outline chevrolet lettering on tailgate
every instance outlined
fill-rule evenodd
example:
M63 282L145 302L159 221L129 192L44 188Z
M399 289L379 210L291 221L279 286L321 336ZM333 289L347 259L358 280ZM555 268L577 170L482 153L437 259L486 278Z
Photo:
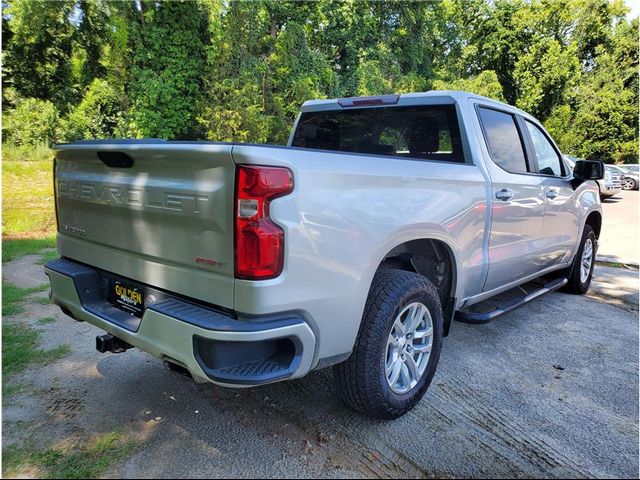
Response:
M57 196L100 204L131 206L147 209L158 209L195 214L201 214L204 205L209 201L207 196L163 191L151 188L137 188L88 182L82 182L59 180Z

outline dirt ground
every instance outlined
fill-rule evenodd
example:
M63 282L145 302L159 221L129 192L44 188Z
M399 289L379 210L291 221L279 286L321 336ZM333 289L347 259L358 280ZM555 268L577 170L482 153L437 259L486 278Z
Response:
M109 467L106 477L385 477L638 477L638 272L598 266L590 296L583 297L554 293L482 327L456 324L444 342L439 369L424 400L407 416L392 422L373 421L348 410L334 394L330 370L314 372L302 379L248 390L233 390L195 384L164 369L160 361L136 349L120 354L99 354L95 349L95 336L102 333L91 325L70 320L54 306L30 302L24 313L4 320L27 324L43 332L43 349L69 343L73 353L49 366L30 368L16 379L29 387L23 392L3 400L3 441L6 446L29 444L47 448L83 443L105 432L122 431L138 446L127 459ZM46 281L36 254L4 264L3 279L21 287L37 286ZM55 321L42 326L37 319L54 316Z

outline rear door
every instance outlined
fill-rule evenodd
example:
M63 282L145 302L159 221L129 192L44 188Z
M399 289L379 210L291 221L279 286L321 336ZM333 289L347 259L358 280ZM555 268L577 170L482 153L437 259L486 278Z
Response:
M514 113L493 106L477 104L476 108L483 136L487 159L486 163L491 179L491 212L492 218L488 252L489 258L489 268L483 291L489 291L526 277L541 269L540 245L544 216L544 188L542 180L538 175L532 175L531 159L527 156L521 124Z
M191 142L103 141L62 145L57 148L55 174L58 227L58 247L61 255L139 282L225 307L232 308L234 290L233 225L234 166L231 155L231 145Z
M545 212L542 232L541 253L542 269L570 261L580 233L580 220L578 212L582 211L576 203L575 192L571 182L572 176L561 159L561 154L548 135L541 126L527 119L522 119L532 157L535 161L535 168L542 181L545 197Z

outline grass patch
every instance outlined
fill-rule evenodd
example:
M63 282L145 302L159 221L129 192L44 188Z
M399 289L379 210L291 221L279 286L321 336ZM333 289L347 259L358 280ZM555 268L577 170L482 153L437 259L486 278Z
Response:
M24 325L12 323L4 323L2 330L2 363L3 387L10 385L7 381L9 376L19 373L32 364L47 365L52 363L69 354L72 349L67 345L63 345L50 350L43 350L39 349L41 336L41 332L37 330Z
M43 248L55 248L56 244L55 236L52 235L41 238L3 238L2 243L2 262L5 262L13 260L23 255L39 253ZM48 252L43 254L43 258L50 253ZM4 212L6 215L6 207L2 206L5 208Z
M24 392L28 390L28 388L25 384L15 382L9 383L5 381L2 387L2 395L5 400L10 397Z
M36 263L42 265L43 265L52 260L59 258L59 253L55 250L51 251L48 251L43 253L41 257Z
M615 268L622 268L632 270L638 270L638 267L634 265L624 264L625 263L606 261L602 261L596 260L596 264L603 266Z
M41 332L26 325L10 322L3 322L2 331L2 373L3 377L2 392L4 397L8 397L22 391L23 386L12 382L10 377L22 371L32 364L48 365L69 354L71 349L67 344L48 350L40 349ZM46 284L32 288L21 288L3 281L2 290L2 315L14 315L23 311L23 303L27 295L45 290L50 287ZM56 320L50 316L39 320L42 325ZM48 297L43 299L33 299L36 301L45 300L49 302Z
M55 230L55 214L53 192L53 154L50 150L41 148L23 149L3 145L2 186L3 193L2 204L3 214L2 221L3 235L8 236L24 234L43 236L53 234Z
M2 145L2 160L5 162L15 162L19 161L26 162L39 162L51 160L54 156L54 153L52 149L45 145L31 146L17 146L6 143Z
M49 283L43 284L37 287L25 288L17 287L7 282L2 282L2 315L15 315L24 311L23 304L27 296L33 293L45 291L49 289ZM47 299L47 303L49 303L48 298Z
M30 299L30 302L36 304L47 305L51 304L51 301L48 296L44 296L44 297L41 296L37 296Z
M105 473L109 466L121 462L127 458L135 451L136 445L123 434L118 432L112 432L99 436L84 445L68 449L51 449L43 451L28 447L20 447L12 446L3 448L3 476L22 476L21 473L28 472L34 473L40 478L80 479L89 478L96 478Z
M47 325L56 322L56 318L54 317L46 317L38 319L38 324L43 325Z

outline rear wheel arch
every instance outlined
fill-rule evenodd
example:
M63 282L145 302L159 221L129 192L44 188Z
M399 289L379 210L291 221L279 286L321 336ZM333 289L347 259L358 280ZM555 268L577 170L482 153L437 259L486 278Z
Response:
M448 334L455 307L455 294L457 282L457 265L455 255L452 248L442 240L430 238L422 238L404 242L396 246L387 253L378 266L377 271L390 268L408 271L420 274L430 280L437 289L443 309L444 323L444 335Z

